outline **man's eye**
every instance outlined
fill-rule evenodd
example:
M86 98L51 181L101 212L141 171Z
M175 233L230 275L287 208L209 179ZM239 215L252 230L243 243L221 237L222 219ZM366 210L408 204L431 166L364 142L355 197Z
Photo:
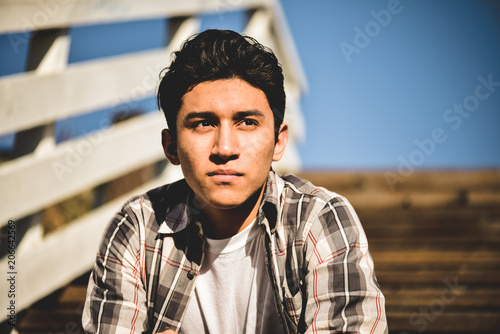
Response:
M212 123L210 121L206 120L201 120L203 121L199 121L193 124L193 127L207 127L212 125Z
M244 119L242 123L247 126L250 126L257 125L257 122L255 120L249 119Z

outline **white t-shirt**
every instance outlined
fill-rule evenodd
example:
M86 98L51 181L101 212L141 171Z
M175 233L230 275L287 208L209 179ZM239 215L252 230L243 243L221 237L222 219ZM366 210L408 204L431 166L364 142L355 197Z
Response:
M237 235L227 239L216 240L207 238L206 252L200 274L196 279L195 289L187 308L180 332L184 334L219 333L242 333L279 334L284 332L276 310L272 286L265 262L265 253L264 236L259 231L259 227L255 221Z

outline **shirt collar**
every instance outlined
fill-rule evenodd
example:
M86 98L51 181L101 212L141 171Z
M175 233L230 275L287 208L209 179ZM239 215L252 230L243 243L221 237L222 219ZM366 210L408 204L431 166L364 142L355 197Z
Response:
M284 182L282 178L278 175L271 169L269 173L263 198L260 208L259 213L259 223L267 226L269 232L273 232L276 227L276 224L281 212L281 194L284 186Z
M185 229L196 216L200 214L201 209L195 198L194 193L184 179L170 185L165 195L165 201L167 202L165 216L159 228L158 233L163 234L170 234L177 233Z

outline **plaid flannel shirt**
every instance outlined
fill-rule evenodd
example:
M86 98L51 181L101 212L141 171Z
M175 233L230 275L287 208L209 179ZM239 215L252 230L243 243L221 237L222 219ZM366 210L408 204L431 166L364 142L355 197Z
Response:
M266 262L273 286L280 319L286 333L388 333L384 300L375 276L373 264L364 232L353 208L345 198L291 174L282 177L270 171L257 219L265 236ZM83 325L87 333L156 333L170 328L179 332L187 305L191 297L203 258L204 238L198 215L202 212L185 180L181 180L152 190L127 202L111 221L106 229L89 282L83 317Z

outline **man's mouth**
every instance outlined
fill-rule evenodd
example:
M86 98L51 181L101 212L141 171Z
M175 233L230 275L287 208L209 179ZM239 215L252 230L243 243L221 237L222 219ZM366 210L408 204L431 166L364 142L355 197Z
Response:
M234 170L226 169L221 169L208 173L208 176L219 182L231 182L236 180L242 176L243 176L243 174Z

